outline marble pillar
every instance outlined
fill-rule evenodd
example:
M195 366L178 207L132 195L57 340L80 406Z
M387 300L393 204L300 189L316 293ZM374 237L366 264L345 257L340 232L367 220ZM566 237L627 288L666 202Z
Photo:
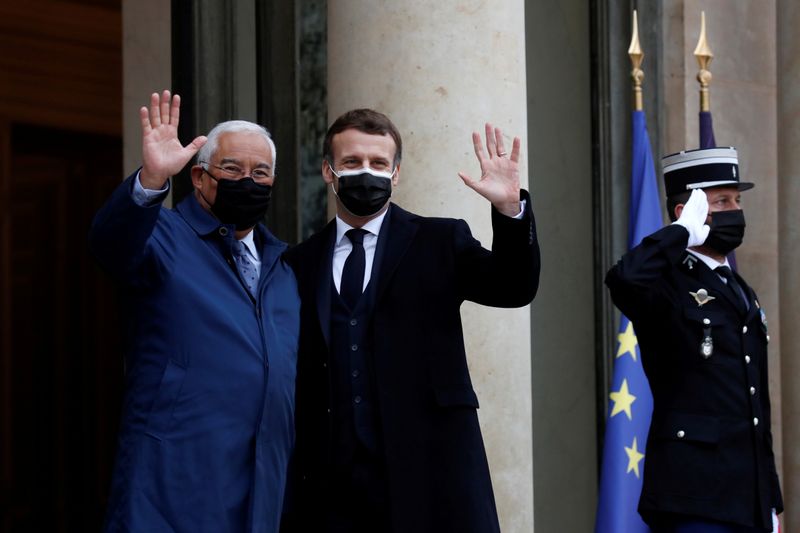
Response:
M508 136L507 147L516 134L527 147L524 1L516 0L494 4L478 0L431 2L416 0L400 2L375 2L367 0L331 0L328 4L328 107L331 120L348 109L367 106L387 113L398 126L404 142L402 173L393 199L402 206L421 215L464 218L485 247L491 245L490 204L462 183L456 172L463 170L476 177L480 174L470 136L472 131L482 131L486 120L502 128ZM532 531L532 489L530 309L492 309L467 303L461 308L471 375L481 403L479 414L489 460L501 524L505 531ZM523 153L521 174L527 188L527 153Z
M800 34L796 31L800 20L800 5L794 0L778 0L777 5L778 176L779 267L780 303L780 322L783 332L781 342L783 350L779 375L783 383L780 401L783 418L783 470L782 483L786 510L784 516L784 531L800 531L800 423L800 390L795 384L800 371L800 305L800 225L798 221L798 206L800 202L800 96L800 61L796 53L800 45Z

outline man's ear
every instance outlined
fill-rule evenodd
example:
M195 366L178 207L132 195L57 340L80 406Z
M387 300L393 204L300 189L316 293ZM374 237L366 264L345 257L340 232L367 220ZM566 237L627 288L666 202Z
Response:
M195 189L200 189L202 186L202 180L203 168L199 165L194 165L191 169L191 180L193 185Z
M392 178L392 186L395 187L398 185L400 172L400 168L401 166L399 162L395 167L395 171Z
M674 209L675 220L679 219L682 212L685 204L677 204Z
M334 180L334 176L329 163L324 157L321 166L321 171L323 179L326 184L331 184Z

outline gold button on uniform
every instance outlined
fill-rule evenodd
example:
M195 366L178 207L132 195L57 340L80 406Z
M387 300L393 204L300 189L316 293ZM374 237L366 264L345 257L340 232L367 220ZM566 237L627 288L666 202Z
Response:
M683 430L679 430L677 433L677 437L679 438L683 438L685 436L685 432Z

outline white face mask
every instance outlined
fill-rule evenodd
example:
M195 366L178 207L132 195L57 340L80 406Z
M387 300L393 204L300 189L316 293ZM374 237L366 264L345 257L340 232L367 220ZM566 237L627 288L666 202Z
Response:
M396 169L394 169L390 172L377 171L369 167L363 167L359 169L350 169L337 172L329 163L329 167L333 174L338 178L359 175L366 173L379 178L393 179Z

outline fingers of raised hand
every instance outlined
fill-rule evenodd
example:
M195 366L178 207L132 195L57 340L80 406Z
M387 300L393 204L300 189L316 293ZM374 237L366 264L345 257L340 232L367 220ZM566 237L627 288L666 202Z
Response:
M519 137L514 137L512 144L512 150L510 159L515 162L515 163L519 161L521 148L521 141Z
M179 95L175 94L172 99L170 110L170 124L176 127L178 126L180 113L180 106L181 100Z
M481 137L479 133L473 131L472 135L472 139L474 151L481 165L486 157L483 146Z
M164 90L162 93L160 103L160 119L162 124L170 124L170 91Z
M169 125L176 127L179 119L180 97L177 95L172 96L169 90L164 90L161 94L157 93L151 93L149 111L147 114L147 118L150 128L157 128L163 125ZM144 111L141 111L143 129L147 129L144 124ZM147 108L142 108L142 110L147 110Z
M702 223L704 223L708 213L709 206L708 205L706 193L701 189L694 189L691 195L687 204L691 204L691 213Z
M458 175L467 186L475 190L477 185L477 184L470 176L463 172L458 172Z
M494 158L497 154L496 138L494 129L490 123L485 123L485 132L487 152L488 152L490 158Z
M507 152L504 146L504 142L502 132L500 128L494 128L494 138L496 149L496 153L498 157L503 157L507 155Z

